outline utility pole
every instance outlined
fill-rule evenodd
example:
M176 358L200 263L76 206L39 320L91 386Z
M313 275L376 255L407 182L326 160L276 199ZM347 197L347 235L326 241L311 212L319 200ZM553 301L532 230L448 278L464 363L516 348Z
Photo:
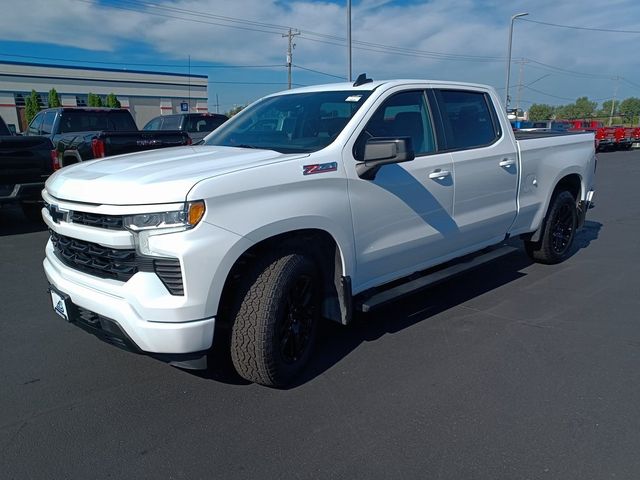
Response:
M292 77L292 57L293 49L295 48L295 44L293 43L293 39L296 35L300 35L300 31L293 31L290 27L287 34L282 34L283 37L288 37L288 47L286 60L288 73L288 89L291 89Z
M219 102L218 95L216 92L216 101L215 105L216 109L216 113L219 113Z
M616 99L618 87L619 77L617 76L613 78L615 80L613 97L609 120L608 125L610 126L612 125L612 121L615 108Z
M191 77L190 70L191 72L190 59L190 54L188 57L188 100L189 112L191 108Z
M524 64L529 62L527 62L524 58L521 58L519 62L519 71L518 86L516 104L516 120L517 118L517 112L519 111L520 107L521 94L523 86L523 72Z

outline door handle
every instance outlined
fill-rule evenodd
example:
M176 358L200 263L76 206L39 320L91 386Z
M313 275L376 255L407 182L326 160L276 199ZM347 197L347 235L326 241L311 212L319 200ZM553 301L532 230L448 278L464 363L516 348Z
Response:
M430 179L440 179L440 180L451 175L452 174L448 171L444 170L438 170L429 174L428 177Z
M509 167L513 165L515 165L516 162L515 159L511 159L505 158L499 164L500 167Z

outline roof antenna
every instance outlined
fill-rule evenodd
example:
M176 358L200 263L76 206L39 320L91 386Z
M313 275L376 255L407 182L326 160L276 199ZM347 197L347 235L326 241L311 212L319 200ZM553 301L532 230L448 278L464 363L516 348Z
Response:
M372 83L374 81L371 79L366 77L366 73L361 73L353 84L354 88L355 87L368 83Z

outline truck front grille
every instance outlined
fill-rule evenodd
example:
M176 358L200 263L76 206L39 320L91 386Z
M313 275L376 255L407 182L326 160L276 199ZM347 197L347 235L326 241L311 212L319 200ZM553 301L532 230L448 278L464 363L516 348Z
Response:
M115 249L58 234L51 230L51 239L57 257L66 265L77 270L103 278L111 278L126 281L139 271L139 266L135 249Z
M110 278L125 282L138 272L154 272L172 295L180 296L185 295L180 263L177 258L157 258L140 255L133 249L116 249L62 235L50 230L51 239L56 257L63 263L69 267L82 272L102 278Z
M124 230L123 221L123 217L121 216L98 214L76 211L71 211L69 217L70 221L73 223L94 227L113 230Z

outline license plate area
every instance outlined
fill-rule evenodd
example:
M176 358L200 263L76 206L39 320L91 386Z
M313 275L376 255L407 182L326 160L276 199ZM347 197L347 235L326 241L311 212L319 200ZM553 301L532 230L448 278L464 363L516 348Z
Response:
M70 300L69 296L63 293L52 287L49 288L54 312L67 321L72 321L71 312L73 308L73 305Z

